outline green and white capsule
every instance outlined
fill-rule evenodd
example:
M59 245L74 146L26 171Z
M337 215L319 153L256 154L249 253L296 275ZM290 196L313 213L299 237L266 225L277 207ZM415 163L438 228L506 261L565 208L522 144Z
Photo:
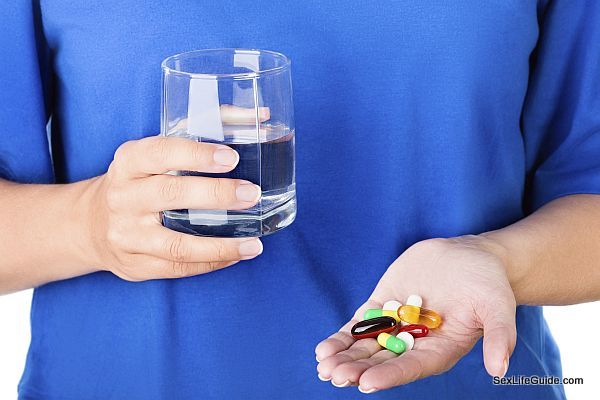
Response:
M387 333L382 333L378 335L377 340L380 345L381 346L397 354L402 354L406 349L406 345L403 340Z
M381 317L385 317L383 316L395 318L394 319L398 322L400 321L397 311L390 310L376 309L369 309L365 311L363 318L366 320Z

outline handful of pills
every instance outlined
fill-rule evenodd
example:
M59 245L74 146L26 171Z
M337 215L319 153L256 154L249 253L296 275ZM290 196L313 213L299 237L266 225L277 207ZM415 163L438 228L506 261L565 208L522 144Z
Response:
M410 295L404 307L400 302L393 300L386 302L381 309L368 309L364 314L364 320L354 325L351 330L351 334L355 339L376 338L381 346L397 354L413 349L415 339L427 336L430 330L439 327L442 322L441 316L434 311L422 308L422 298L417 295ZM398 329L397 335L392 333Z

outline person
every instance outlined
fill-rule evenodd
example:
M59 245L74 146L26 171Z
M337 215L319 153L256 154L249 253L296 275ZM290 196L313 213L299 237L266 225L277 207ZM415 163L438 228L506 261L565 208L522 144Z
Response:
M35 287L31 313L31 342L19 390L19 399L362 399L361 391L381 399L412 398L563 399L562 385L517 386L495 385L491 376L561 376L559 352L544 321L541 305L583 302L600 299L600 89L600 2L551 0L504 2L366 2L132 1L77 2L36 0L1 4L0 151L0 290L4 293ZM174 168L210 172L234 169L238 156L222 146L155 137L159 130L160 62L167 56L187 50L218 47L265 48L280 51L292 58L297 134L298 218L290 227L265 238L214 238L185 235L161 227L158 211L176 208L246 208L259 199L255 183L197 177L184 181L164 173ZM443 326L399 357L369 340L353 341L348 334L352 314L392 299L404 302L409 294L420 294L427 306L443 315Z

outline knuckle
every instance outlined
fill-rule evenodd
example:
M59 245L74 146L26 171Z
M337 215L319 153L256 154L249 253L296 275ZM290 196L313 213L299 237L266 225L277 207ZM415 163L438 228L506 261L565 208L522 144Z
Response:
M215 241L213 242L214 254L217 260L227 260L228 258L229 253L227 245L222 241Z
M220 204L226 204L230 202L232 187L231 181L223 178L213 178L211 184L211 193L212 199L215 203Z
M424 252L435 252L442 251L446 248L448 244L446 239L438 238L429 239L420 241L415 243L406 250L407 254L411 254L413 253L418 254Z
M171 153L171 147L169 143L167 138L158 136L150 138L147 139L150 141L149 152L151 157L159 162L163 162L167 160Z
M132 149L135 145L134 141L127 141L123 143L122 143L117 149L114 154L113 160L118 163L121 163L127 159Z
M221 199L222 195L222 179L220 178L214 178L211 182L211 189L210 194L213 200L214 201L218 203Z
M107 240L110 245L114 249L121 245L123 241L123 234L119 231L121 230L117 229L112 228L108 230L107 235Z
M221 264L222 263L214 262L208 262L204 264L204 267L202 273L208 273L213 272L217 270Z
M109 176L113 177L118 177L124 168L126 168L132 155L133 149L136 146L135 141L128 141L121 144L114 153L113 160L110 165L107 172Z
M167 177L162 184L159 191L161 198L165 201L170 202L174 202L182 199L184 190L183 182L179 179L175 177Z
M211 158L212 160L212 146L204 143L197 143L190 140L190 151L192 159L199 165L207 165L212 163Z
M113 251L113 257L115 261L112 270L116 275L125 280L134 282L143 280L139 273L138 266L132 258L123 253L119 251Z
M183 262L179 261L172 261L171 264L170 268L172 275L173 276L177 278L185 277L189 275L187 264Z
M146 279L142 277L128 271L122 271L121 273L117 274L120 278L126 281L133 282L140 282L145 280Z
M106 192L106 204L109 210L114 211L120 210L123 203L123 198L125 197L121 190L113 188Z
M110 164L107 170L107 171L106 175L111 179L115 177L119 176L120 165L117 161L115 155L115 158Z
M114 154L113 161L109 167L109 170L118 171L128 167L138 148L139 144L139 140L131 140L123 143L118 147Z
M189 256L188 251L185 247L182 236L177 235L173 239L172 238L168 244L168 252L170 256L171 260L178 262L183 262L188 259Z

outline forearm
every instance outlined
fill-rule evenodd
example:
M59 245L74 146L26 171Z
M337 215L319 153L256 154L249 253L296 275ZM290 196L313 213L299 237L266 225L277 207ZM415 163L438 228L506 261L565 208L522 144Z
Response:
M503 259L518 304L561 305L591 301L600 299L600 195L572 195L551 202L526 218L505 228L481 235L490 240L493 251Z
M33 287L52 281L65 279L93 272L94 268L86 263L86 250L82 244L85 236L85 222L80 205L89 185L89 181L60 185L33 185L17 184L0 180L0 270L0 294Z

